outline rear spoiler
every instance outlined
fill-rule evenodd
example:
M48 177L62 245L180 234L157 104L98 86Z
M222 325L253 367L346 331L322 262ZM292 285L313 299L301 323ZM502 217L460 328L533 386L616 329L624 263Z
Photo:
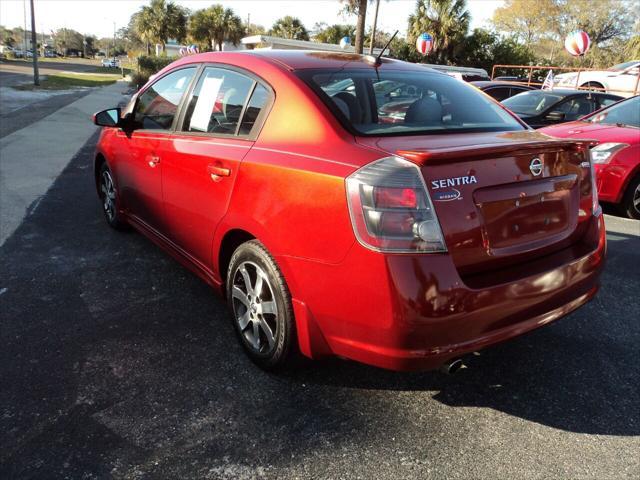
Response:
M547 140L489 144L471 145L432 150L428 149L396 150L398 155L421 165L426 163L433 164L449 163L459 161L476 160L512 154L523 153L529 150L543 151L556 150L560 148L579 151L590 148L599 142L594 140L556 139L551 137Z

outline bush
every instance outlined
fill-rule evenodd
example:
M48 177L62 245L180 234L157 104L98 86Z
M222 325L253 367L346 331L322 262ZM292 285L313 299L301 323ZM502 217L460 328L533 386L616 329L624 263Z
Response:
M175 59L167 57L161 57L142 55L137 58L138 70L131 74L131 85L139 88L147 82L150 76L156 73L166 66L173 62Z
M131 79L130 82L130 86L137 88L135 89L140 89L148 80L149 79L149 75L136 71L137 72L132 72L130 75Z
M149 75L155 74L163 68L171 63L174 59L166 57L161 57L149 56L144 55L138 57L138 70L142 73L146 73Z

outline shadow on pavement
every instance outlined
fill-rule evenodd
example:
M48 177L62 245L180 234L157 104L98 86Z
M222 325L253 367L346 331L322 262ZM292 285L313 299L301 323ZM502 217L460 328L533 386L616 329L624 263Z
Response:
M210 289L139 235L114 233L104 223L91 181L91 163L96 136L77 155L0 251L0 342L0 410L0 477L59 476L78 477L87 470L98 476L148 475L169 477L210 475L212 464L225 466L218 477L241 478L243 465L287 465L328 445L338 453L342 445L381 443L412 428L435 449L457 409L441 414L448 407L487 407L521 419L572 432L619 436L640 435L637 347L639 342L638 305L621 305L619 298L633 298L640 287L634 257L616 256L605 272L602 290L597 299L562 321L468 359L469 368L451 378L437 373L395 373L337 360L305 364L278 376L261 372L248 361L237 343L223 302L212 295ZM424 402L427 416L407 419L407 410L416 401ZM628 237L620 247L623 251L638 250L638 238Z

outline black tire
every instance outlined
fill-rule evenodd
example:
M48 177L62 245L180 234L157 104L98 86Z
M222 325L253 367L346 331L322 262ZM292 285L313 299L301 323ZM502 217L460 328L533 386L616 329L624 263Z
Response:
M296 346L295 324L290 294L284 278L274 260L262 244L255 239L239 246L231 258L227 274L226 285L227 299L236 333L245 351L253 362L264 370L276 370L289 365Z
M127 225L119 211L119 204L117 192L111 171L105 161L100 169L97 181L98 194L102 205L102 210L106 220L110 227L121 231L127 229ZM107 194L110 197L107 199Z
M630 182L627 187L620 205L622 213L633 219L640 219L640 174L637 174Z

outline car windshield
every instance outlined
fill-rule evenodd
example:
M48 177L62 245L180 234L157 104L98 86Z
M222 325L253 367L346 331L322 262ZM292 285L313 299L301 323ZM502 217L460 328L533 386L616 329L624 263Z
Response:
M536 90L521 93L501 101L505 106L518 115L523 115L536 116L548 109L562 100L564 96L559 94L545 91Z
M357 69L321 70L303 70L298 73L325 102L344 125L358 134L371 136L434 133L524 130L523 126L497 104L466 83L443 74L429 71L384 71L362 68Z
M635 60L637 61L632 61L626 62L612 66L607 70L614 71L621 71L631 67L639 63L639 61Z
M636 96L627 100L617 103L606 109L590 117L585 120L593 123L606 124L624 126L630 126L640 128L640 96Z

